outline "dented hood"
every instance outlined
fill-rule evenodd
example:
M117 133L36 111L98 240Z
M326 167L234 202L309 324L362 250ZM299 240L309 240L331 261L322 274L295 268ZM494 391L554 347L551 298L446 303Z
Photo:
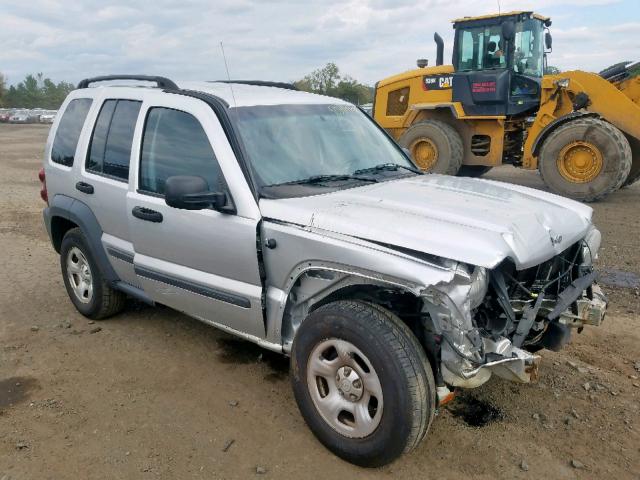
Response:
M282 199L260 199L260 207L263 217L299 225L318 232L332 232L413 250L488 268L492 268L509 256L520 270L545 261L584 237L591 224L592 209L580 203L555 195L529 188L493 181L446 176L433 174L388 181L309 197Z

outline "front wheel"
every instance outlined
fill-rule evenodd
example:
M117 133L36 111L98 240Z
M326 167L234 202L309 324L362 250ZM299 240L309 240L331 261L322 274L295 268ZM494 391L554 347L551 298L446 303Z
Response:
M541 149L539 159L539 170L542 178L549 188L556 193L578 200L587 202L599 200L621 187L628 177L631 168L632 154L628 140L621 131L614 126L598 118L588 117L570 121L554 130L544 142Z
M409 150L411 158L422 171L450 175L456 175L462 164L464 153L463 141L459 133L449 124L436 120L424 120L409 127L399 140L401 146Z
M357 465L371 467L385 465L404 453L414 449L427 432L435 411L435 385L431 368L423 350L415 337L405 324L390 312L375 305L357 301L338 301L320 307L308 316L298 330L292 348L292 384L295 397L302 415L314 434L327 448L340 457Z

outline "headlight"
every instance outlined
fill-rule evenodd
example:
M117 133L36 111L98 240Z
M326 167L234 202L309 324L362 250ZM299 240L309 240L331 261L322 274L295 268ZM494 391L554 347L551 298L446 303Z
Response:
M586 235L583 241L582 248L582 261L584 265L592 265L594 261L598 259L598 253L601 243L601 235L600 231L593 227Z
M482 302L488 290L489 278L486 268L476 266L471 276L471 287L469 293L471 308L477 308Z
M561 88L568 88L569 86L570 81L569 78L565 78L555 81L555 83L556 85Z

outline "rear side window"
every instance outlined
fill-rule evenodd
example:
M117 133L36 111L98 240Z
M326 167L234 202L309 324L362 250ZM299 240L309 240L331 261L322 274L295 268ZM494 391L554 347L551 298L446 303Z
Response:
M188 113L171 109L157 107L149 110L144 130L140 166L140 189L150 193L164 194L164 186L167 179L172 176L179 175L193 175L200 176L208 182L210 191L218 191L222 178L221 173L211 145L202 126L195 117Z
M51 153L51 159L53 162L67 166L72 166L79 138L88 112L93 100L86 98L72 100L68 105L62 116L55 135Z
M86 169L92 172L102 174L126 181L128 180L131 149L135 126L141 105L140 101L122 100L106 100L102 107L95 126L86 163Z

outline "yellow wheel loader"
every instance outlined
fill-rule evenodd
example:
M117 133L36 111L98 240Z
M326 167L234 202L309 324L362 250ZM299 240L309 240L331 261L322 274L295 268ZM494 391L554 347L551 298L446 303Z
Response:
M372 115L411 155L422 170L454 175L479 176L495 166L509 164L527 169L538 169L545 183L556 193L582 201L594 201L640 178L640 77L632 77L630 72L638 67L627 62L614 65L598 74L581 71L570 71L546 76L547 56L552 47L549 18L527 11L463 18L452 21L455 32L452 65L443 65L443 40L436 32L437 56L436 65L428 68L426 60L418 60L418 68L378 81Z

